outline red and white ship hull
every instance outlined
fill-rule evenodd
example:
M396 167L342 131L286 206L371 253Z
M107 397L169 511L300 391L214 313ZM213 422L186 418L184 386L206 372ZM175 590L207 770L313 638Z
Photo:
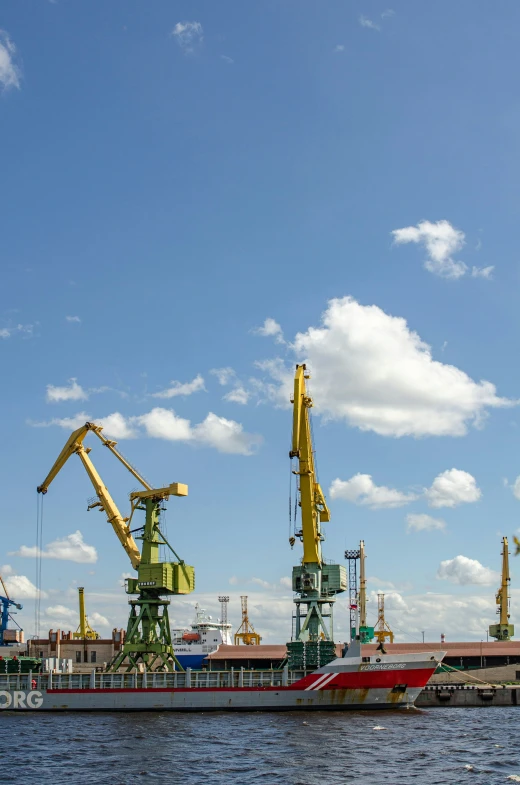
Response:
M441 652L413 654L339 658L305 676L285 669L280 671L227 671L139 674L32 674L0 676L0 711L190 711L327 710L383 709L411 706L445 655Z

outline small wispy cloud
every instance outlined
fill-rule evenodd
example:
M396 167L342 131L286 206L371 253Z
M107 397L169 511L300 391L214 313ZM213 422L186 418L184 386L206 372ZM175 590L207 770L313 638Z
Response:
M252 330L254 334L265 337L273 337L276 343L285 343L281 326L276 320L268 316L265 320L263 325Z
M345 50L345 46L342 44L337 44L334 48L333 52L342 52Z
M381 27L372 20L362 15L359 15L358 20L359 23L362 27L375 30L376 31L380 31Z
M16 48L6 31L0 29L0 84L4 90L11 88L20 88L20 84L21 74L20 70L14 61L16 52Z
M76 316L67 315L65 318L67 322L72 323L81 323L81 319L79 316L75 315Z
M30 337L33 333L33 324L22 325L24 324L16 324L18 325L0 328L0 339L8 339L17 334L23 334Z
M358 18L358 22L362 27L374 30L380 32L381 30L381 25L373 20L360 14ZM380 19L383 20L393 17L395 15L395 11L389 8L382 12L379 16Z
M199 374L190 382L182 383L178 381L172 381L170 387L164 390L152 394L151 397L168 399L173 397L190 395L196 392L205 390L204 378Z
M488 280L493 278L493 272L496 266L492 265L487 267L479 268L474 266L471 273L471 277L478 277L483 278Z
M221 59L228 64L234 64L235 61L230 57L226 55L220 55L220 59Z
M201 23L197 21L183 21L176 24L171 33L171 35L177 42L179 46L185 54L193 53L196 47L201 46L203 39L203 29Z

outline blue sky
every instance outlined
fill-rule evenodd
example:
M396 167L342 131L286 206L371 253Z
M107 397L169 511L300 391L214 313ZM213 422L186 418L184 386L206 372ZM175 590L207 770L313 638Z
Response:
M300 553L287 546L290 410L285 406L294 362L308 360L315 403L314 425L320 479L333 509L324 555L341 562L344 549L365 538L371 591L386 590L389 621L404 638L480 638L494 618L494 602L501 536L517 530L519 370L516 362L518 325L517 195L520 106L517 95L519 7L516 3L446 2L275 3L57 2L5 3L0 18L1 296L3 537L0 563L14 593L26 602L20 618L31 634L35 560L26 555L35 542L36 491L72 428L84 415L99 420L152 483L187 482L190 496L169 502L168 536L197 572L197 593L171 606L176 624L189 620L196 599L215 611L217 593L231 593L230 617L238 627L240 593L249 593L253 619L267 642L287 638L292 601L285 582ZM85 585L101 631L126 624L126 599L118 583L130 565L104 518L84 508L92 490L79 462L71 460L44 499L44 627L76 624L76 585ZM92 457L123 512L135 481L94 442ZM346 602L338 602L339 638L346 628ZM514 559L512 622L517 608Z

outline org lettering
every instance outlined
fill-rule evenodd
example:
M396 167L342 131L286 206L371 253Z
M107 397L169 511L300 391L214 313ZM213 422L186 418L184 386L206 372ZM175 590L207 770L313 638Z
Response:
M4 691L0 691L0 710L11 709L36 709L40 708L43 702L43 694L39 691L33 691L27 692L14 690L13 692Z

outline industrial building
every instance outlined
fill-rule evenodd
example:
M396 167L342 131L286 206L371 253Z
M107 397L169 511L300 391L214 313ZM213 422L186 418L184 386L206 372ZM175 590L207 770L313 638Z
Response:
M125 629L113 629L111 638L83 639L74 638L74 632L64 632L60 630L50 630L48 638L30 639L27 644L27 652L28 656L42 659L52 657L60 659L72 659L74 671L91 671L93 667L104 667L120 651L125 640Z

